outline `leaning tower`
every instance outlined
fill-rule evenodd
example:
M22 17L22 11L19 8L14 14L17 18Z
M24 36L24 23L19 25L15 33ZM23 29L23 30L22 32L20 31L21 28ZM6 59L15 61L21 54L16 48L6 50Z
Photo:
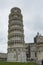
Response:
M7 61L12 62L17 62L15 61L20 62L25 62L26 60L25 46L25 44L23 43L25 43L24 39L24 35L23 24L23 17L21 13L21 10L17 7L15 7L11 9L11 13L9 15L9 19L8 24L9 22L8 29L8 52Z

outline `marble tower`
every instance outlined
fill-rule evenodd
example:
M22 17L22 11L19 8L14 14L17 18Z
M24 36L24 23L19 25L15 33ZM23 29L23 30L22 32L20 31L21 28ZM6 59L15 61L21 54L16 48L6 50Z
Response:
M9 22L8 29L8 52L7 61L12 62L25 62L26 60L26 53L25 46L24 35L23 22L23 17L21 13L21 10L17 7L15 7L11 9L11 13L9 15L9 19L8 24Z

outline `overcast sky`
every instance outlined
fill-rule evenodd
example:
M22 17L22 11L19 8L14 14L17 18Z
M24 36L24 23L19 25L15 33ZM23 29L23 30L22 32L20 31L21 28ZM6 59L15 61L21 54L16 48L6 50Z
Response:
M25 36L25 42L29 42L28 43L35 41L33 39L35 35L36 37L37 32L41 32L39 33L43 35L43 0L0 0L0 52L3 52L1 53L6 52L7 52L7 43L8 29L8 16L12 7L19 7L21 10L21 12L23 16L24 32Z

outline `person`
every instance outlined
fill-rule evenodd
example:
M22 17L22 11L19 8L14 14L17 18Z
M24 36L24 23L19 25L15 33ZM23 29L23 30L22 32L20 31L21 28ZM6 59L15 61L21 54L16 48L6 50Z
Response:
M42 61L42 65L43 65L43 59Z

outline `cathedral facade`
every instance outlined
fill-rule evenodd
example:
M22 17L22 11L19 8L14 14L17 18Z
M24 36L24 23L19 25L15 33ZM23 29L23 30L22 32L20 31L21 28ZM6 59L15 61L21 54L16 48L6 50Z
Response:
M11 9L11 13L9 15L9 19L8 24L9 22L8 29L8 50L7 57L7 61L12 62L24 62L32 60L33 61L41 61L43 58L43 36L42 36L38 33L34 38L34 43L27 43L29 44L25 43L24 36L23 22L23 16L20 9L17 7L15 7Z

